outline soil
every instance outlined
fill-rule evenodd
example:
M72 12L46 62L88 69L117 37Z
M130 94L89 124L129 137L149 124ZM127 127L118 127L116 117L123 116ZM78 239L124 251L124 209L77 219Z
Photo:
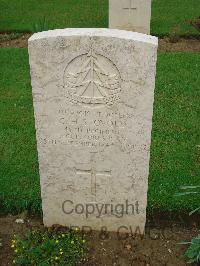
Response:
M0 33L0 48L12 47L15 48L24 48L28 47L28 40L31 36L33 34L29 33L26 33L19 37L20 38L13 39L9 39L9 35L11 34L4 33ZM8 40L3 40L6 39Z
M157 222L148 220L145 236L139 235L136 238L134 234L131 234L131 229L117 233L87 232L86 237L89 249L87 259L80 265L89 266L132 266L130 265L139 266L186 266L187 264L183 256L186 249L186 245L180 245L180 241L190 241L193 237L198 235L199 231L199 224L200 220L198 216L198 223L185 223L184 224L177 221L168 222L165 218L163 222L159 217ZM11 240L14 234L23 235L28 229L35 228L44 229L40 218L33 217L25 218L25 224L18 224L15 222L17 218L25 217L22 216L24 215L16 216L7 215L9 216L0 217L0 237L4 246L0 248L0 265L3 266L12 265L12 251L10 245Z
M200 52L200 40L196 39L188 39L180 38L177 40L175 42L170 40L170 38L166 37L162 39L159 39L159 49L160 51L173 52Z
M173 40L167 37L160 39L159 40L159 51L176 52L186 51L191 52L200 52L200 41L199 39L195 39L189 38L190 39L181 38L173 39ZM9 38L9 34L4 33L0 33L0 48L6 47L25 48L27 47L28 43L28 39L33 34L29 33L25 33L20 37L16 39L5 40L1 40L6 37Z

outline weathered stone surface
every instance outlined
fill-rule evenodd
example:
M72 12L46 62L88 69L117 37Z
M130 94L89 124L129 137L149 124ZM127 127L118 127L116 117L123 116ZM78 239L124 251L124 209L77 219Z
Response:
M63 29L34 34L29 40L29 51L36 129L40 171L44 225L49 226L56 224L71 226L89 226L93 229L101 230L104 225L110 232L120 230L121 226L131 226L133 231L138 225L141 231L145 226L149 164L155 78L155 69L157 54L157 38L137 33L118 30L100 29Z
M109 0L109 28L127 30L148 34L150 34L150 30L151 10L151 0Z

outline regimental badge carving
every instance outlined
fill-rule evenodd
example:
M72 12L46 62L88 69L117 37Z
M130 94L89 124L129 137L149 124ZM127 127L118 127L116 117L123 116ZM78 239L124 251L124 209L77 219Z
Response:
M64 73L64 85L66 90L67 96L71 101L75 103L79 103L93 107L107 104L110 105L114 104L119 98L119 93L121 89L121 81L120 74L116 66L111 60L106 57L96 53L95 52L92 45L90 50L87 54L83 54L73 59L67 66Z

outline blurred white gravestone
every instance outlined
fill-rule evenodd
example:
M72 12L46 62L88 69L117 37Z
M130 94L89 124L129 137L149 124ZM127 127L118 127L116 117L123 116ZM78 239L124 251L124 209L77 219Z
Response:
M148 34L150 34L150 30L151 10L151 0L109 0L109 28L127 30Z
M155 79L155 70L157 54L157 38L137 33L119 30L99 29L63 29L34 34L29 40L29 54L36 129L41 183L43 218L45 226L51 226L55 224L66 226L89 226L96 231L106 227L107 231L117 231L125 227L134 230L139 229L142 233L144 229L146 218L147 192L154 93Z

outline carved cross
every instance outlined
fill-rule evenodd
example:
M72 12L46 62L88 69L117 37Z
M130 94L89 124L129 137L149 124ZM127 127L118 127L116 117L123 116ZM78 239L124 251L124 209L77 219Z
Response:
M91 169L85 170L77 169L77 174L89 174L91 177L91 193L94 195L96 195L97 186L96 181L97 176L101 175L106 176L111 176L111 172L110 170L102 171L95 171L97 170L93 167L89 168Z
M137 7L134 6L134 1L136 0L129 0L129 6L128 7L124 7L123 9L128 11L129 12L128 15L128 19L130 23L131 20L132 12L138 9L137 8Z
M128 14L126 18L127 18L128 22L128 23L129 24L123 25L124 30L126 28L128 30L133 30L133 26L131 22L132 20L133 12L137 10L137 8L134 4L135 0L127 0L128 4L127 2L127 6L126 6L121 9L129 11L128 12ZM117 27L120 28L123 26L121 25L119 26Z
M122 9L129 10L129 15L130 13L130 12L137 9L138 8L133 6L135 5L133 4L135 0L129 0L129 6L127 7L125 7Z
M96 153L92 153L91 163L91 167L88 169L76 169L76 173L79 174L86 174L91 176L91 193L95 196L96 196L96 192L97 188L96 180L97 176L101 175L106 176L111 176L111 170L97 171L96 170L94 158Z

